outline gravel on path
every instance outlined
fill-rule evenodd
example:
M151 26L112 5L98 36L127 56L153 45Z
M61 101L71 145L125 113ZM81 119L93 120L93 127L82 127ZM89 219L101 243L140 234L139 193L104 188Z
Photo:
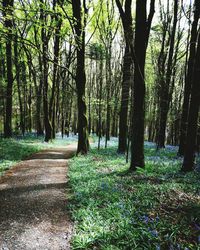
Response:
M73 227L67 207L68 203L67 198L67 190L68 186L67 173L67 160L72 157L76 150L76 145L70 145L65 148L49 149L33 155L28 159L18 164L7 172L4 176L0 177L0 250L55 250L70 249L70 240L72 233Z

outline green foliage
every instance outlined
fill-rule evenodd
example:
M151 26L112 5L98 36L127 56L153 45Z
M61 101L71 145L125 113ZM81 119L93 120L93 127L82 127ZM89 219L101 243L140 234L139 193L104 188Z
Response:
M100 43L98 43L94 42L96 43L91 43L89 47L89 55L91 59L98 60L103 60L105 58L106 52L104 46Z
M93 148L87 157L78 157L71 160L71 164L69 176L73 194L70 207L75 224L75 232L72 243L74 249L173 249L199 249L198 241L200 233L200 210L199 187L199 174L195 173L191 173L186 175L179 174L180 164L180 160L175 158L176 152L170 149L162 150L158 152L151 146L147 145L145 149L147 166L145 170L140 169L135 173L128 173L129 164L126 164L124 158L116 154L116 147L99 151Z

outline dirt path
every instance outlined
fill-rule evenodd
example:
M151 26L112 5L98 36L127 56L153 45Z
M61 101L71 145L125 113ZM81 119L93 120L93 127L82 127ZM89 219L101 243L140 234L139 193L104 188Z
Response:
M64 148L60 148L43 151L34 155L29 159L20 163L6 173L0 180L0 250L54 250L69 249L69 242L72 231L72 227L67 210L67 199L66 195L67 181L66 172L67 174L67 160L75 153L75 144Z

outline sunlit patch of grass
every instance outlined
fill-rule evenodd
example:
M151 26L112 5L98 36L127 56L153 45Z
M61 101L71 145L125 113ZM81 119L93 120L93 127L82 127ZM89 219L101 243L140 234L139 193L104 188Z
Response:
M10 139L0 139L0 175L1 175L7 170L11 167L18 162L39 151L44 149L51 148L58 148L63 147L76 141L77 139L76 137L72 137L63 139L61 138L57 138L53 140L48 143L44 143L44 138L42 137L38 137L34 134L30 134L24 137L18 137Z
M75 224L75 231L72 242L73 249L149 249L200 249L200 187L200 175L195 172L184 175L179 172L181 164L181 160L176 158L176 154L175 150L167 149L157 152L154 147L146 146L145 151L147 165L145 169L140 169L135 173L128 172L129 164L126 164L124 158L116 153L116 147L98 150L93 148L87 156L80 156L71 160L69 176L73 194L70 207Z

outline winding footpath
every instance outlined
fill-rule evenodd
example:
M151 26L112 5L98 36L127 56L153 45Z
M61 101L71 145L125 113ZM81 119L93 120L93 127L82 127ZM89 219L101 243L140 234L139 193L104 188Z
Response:
M64 148L59 148L46 150L35 154L28 159L19 163L0 178L0 250L65 250L70 249L69 243L72 233L73 228L69 216L67 208L68 203L67 198L67 164L68 159L72 157L76 149L76 145L71 145Z

